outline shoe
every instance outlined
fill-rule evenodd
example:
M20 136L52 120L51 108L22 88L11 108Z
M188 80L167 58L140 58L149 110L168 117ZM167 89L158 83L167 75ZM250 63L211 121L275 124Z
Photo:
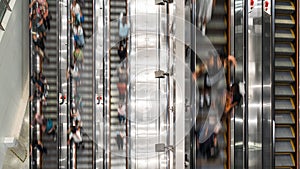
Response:
M204 97L202 93L200 96L200 108L203 108L204 104Z
M209 94L205 94L205 99L208 107L209 105L210 107L210 98Z
M202 25L202 35L205 36L206 26L207 25Z

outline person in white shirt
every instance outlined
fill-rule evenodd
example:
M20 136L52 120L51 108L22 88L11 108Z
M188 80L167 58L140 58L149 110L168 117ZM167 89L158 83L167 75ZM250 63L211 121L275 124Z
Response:
M123 13L120 13L119 24L119 36L124 47L126 47L126 41L129 31L130 27L130 23L128 22L126 17L123 17Z
M74 39L76 43L75 46L81 48L83 48L85 44L84 37L83 29L81 25L82 24L76 25L76 23L73 27L73 29Z
M70 141L73 141L78 149L81 145L83 149L84 148L83 141L80 130L80 127L73 126L70 130L71 130L70 134L69 135L68 144L70 144Z
M119 105L118 110L118 114L119 122L120 124L125 123L126 110L126 106L123 104L124 105L120 104Z
M80 6L77 2L77 0L73 0L71 7L72 23L77 23L75 22L81 23L80 17L81 18L82 16L82 12Z

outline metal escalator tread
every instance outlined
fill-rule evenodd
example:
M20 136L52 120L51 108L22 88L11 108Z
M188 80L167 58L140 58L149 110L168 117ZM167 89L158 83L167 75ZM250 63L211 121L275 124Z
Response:
M295 108L294 103L292 99L276 99L275 97L275 110L294 110Z
M226 45L227 43L227 37L225 31L224 33L212 34L207 35L208 38L210 39L211 43L219 45Z
M275 37L276 41L287 42L289 42L295 39L295 35L293 30L291 29L278 29L280 30L276 30L275 35Z
M119 91L117 87L117 83L119 82L119 78L117 75L117 69L119 66L119 62L120 60L117 52L118 48L116 43L119 41L118 30L118 20L121 12L123 12L123 16L126 16L126 0L110 0L110 21L112 21L110 25L110 40L111 44L110 53L110 72L111 70L110 89L111 87L110 94L111 98L110 99L111 104L110 119L110 150L111 154L110 159L110 168L115 169L126 169L126 153L125 149L126 141L124 144L123 150L118 150L117 144L115 140L117 131L125 131L120 126L118 119L118 112L117 110L119 102Z
M93 150L94 152L93 145L93 127L94 123L93 118L93 37L92 39L93 31L93 13L94 11L93 0L85 0L84 7L81 8L84 16L85 16L85 21L83 24L83 28L86 32L85 45L83 49L84 59L83 69L80 73L82 82L80 86L78 86L77 93L81 96L82 100L83 106L81 114L82 128L84 149L79 148L76 152L76 156L77 166L78 169L93 169Z
M50 31L47 32L47 39L45 42L46 51L48 55L50 62L49 64L44 64L43 68L43 72L48 82L50 89L48 92L47 102L47 106L43 106L42 110L45 117L52 120L54 124L57 124L57 97L58 99L57 90L57 79L56 77L58 72L57 69L57 57L56 57L58 45L57 38L57 29L56 31L57 26L56 22L57 22L56 12L57 8L56 0L48 0L48 6L49 11L53 17L50 21L50 27L51 25ZM58 153L57 142L54 142L53 137L43 133L42 138L43 145L47 148L47 155L43 155L42 168L45 169L57 169L58 165Z
M293 167L295 166L295 162L292 154L290 153L285 153L281 154L275 154L275 167Z
M295 77L293 71L295 68L294 56L295 54L295 32L296 22L294 17L295 15L295 8L294 1L290 0L275 0L275 67L274 65L275 72L275 121L276 125L275 134L276 139L275 146L275 169L287 169L295 167L295 161L296 157L294 144L298 135L295 130L296 118L294 114L295 110L295 106L293 98L295 97L295 91L294 87L295 81Z
M276 13L284 13L289 14L294 12L295 11L295 7L293 3L289 1L276 1L275 4L275 9Z
M215 49L223 49L226 53L228 38L229 40L227 32L230 27L230 26L227 20L228 16L228 5L229 7L228 1L224 0L217 0L216 5L213 11L212 17L210 22L208 22L206 29L206 35L207 37L211 42ZM218 137L218 141L220 152L217 158L213 160L209 160L202 158L204 157L200 157L196 159L196 166L194 167L201 168L205 168L222 169L226 168L227 164L231 162L227 159L229 159L227 156L227 149L230 143L227 142L227 135L228 129L225 128L224 124L221 126L223 127L219 132ZM196 130L198 130L203 127L202 126L206 117L201 116L202 112L197 115L197 123ZM203 44L203 42L197 42L197 45L201 46L205 46L208 44Z
M275 116L275 123L278 124L295 124L295 119L292 113L290 112L285 112L283 113L276 113Z
M275 96L295 96L295 94L294 89L292 85L275 85Z
M277 42L275 45L275 53L279 55L291 55L295 53L295 49L292 43L281 42Z
M207 25L207 30L210 31L208 30L219 29L227 29L227 25L226 18L222 18L222 17L220 18L216 18L214 22L209 22Z
M293 60L290 56L286 57L276 57L275 60L275 67L278 69L293 69L295 66L295 64Z
M275 23L277 27L281 27L290 28L295 26L295 20L293 16L291 15L276 15L275 18Z
M282 82L291 83L295 81L295 79L293 73L294 72L288 71L281 71L275 70L275 82Z
M276 147L275 148L275 153L282 153L286 152L291 153L295 152L295 148L292 140L288 139L277 139L275 143Z
M278 138L295 138L295 136L294 129L290 126L278 126L277 124L275 131L275 136L276 140Z

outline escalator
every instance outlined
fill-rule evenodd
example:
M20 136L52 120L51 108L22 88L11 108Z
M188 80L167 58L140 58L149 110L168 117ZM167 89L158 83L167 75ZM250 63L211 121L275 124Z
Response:
M93 139L94 141L94 132L93 128L94 124L93 105L94 96L93 91L93 66L94 62L93 47L93 8L94 10L93 0L84 0L84 6L81 6L81 8L84 18L83 28L85 32L85 45L83 49L84 60L83 65L83 69L80 73L80 77L81 83L78 87L77 91L82 100L82 112L80 112L82 124L82 129L83 137L82 135L83 140L84 148L80 148L76 150L76 163L78 169L93 169L94 144Z
M126 1L122 0L110 0L110 21L111 25L110 30L110 44L111 47L110 52L110 70L111 74L110 89L111 102L110 121L110 165L112 169L117 168L126 168L126 162L125 158L126 154L126 146L124 146L123 150L118 150L118 146L116 140L117 132L121 132L124 133L124 126L119 125L118 116L119 94L117 84L119 81L117 70L119 67L120 60L118 54L118 44L115 43L119 41L118 28L118 21L121 11L126 17Z
M226 51L227 49L227 5L227 1L225 0L216 0L216 4L213 10L212 17L210 22L208 22L207 27L206 35L216 49L222 49Z
M228 36L227 32L228 28L228 5L226 0L216 0L215 6L213 9L211 21L207 23L206 31L206 35L216 50L224 50L224 52L228 54ZM228 149L228 137L227 128L228 124L226 120L223 120L221 123L222 127L217 136L219 151L218 157L212 159L208 159L204 157L197 158L197 168L205 169L208 168L220 169L227 168L227 165L231 162L227 161ZM202 123L204 118L201 116L201 111L197 118L197 123ZM202 79L197 79L201 81L200 83L204 83L204 78ZM205 107L202 111L209 111ZM201 64L199 61L197 64Z
M295 23L296 13L295 6L296 1L290 0L276 0L275 3L275 64L274 68L275 72L275 122L276 126L275 131L275 168L296 168L297 152L297 138L298 136L297 131L296 91L297 89L295 76L297 71L296 66L295 36L296 28L296 21Z
M58 110L58 106L57 102L58 98L58 83L57 85L58 79L58 61L57 57L58 51L58 41L57 35L58 37L57 24L57 4L56 0L48 0L49 13L51 14L52 18L50 22L51 27L49 32L47 32L47 39L45 43L46 48L46 52L48 55L50 62L49 64L44 64L43 73L47 80L49 87L48 95L47 100L47 105L43 106L43 113L45 117L52 120L53 124L57 124ZM47 155L43 155L43 159L42 166L43 169L58 169L58 143L54 141L53 136L45 134L42 136L42 141L44 145L48 151Z

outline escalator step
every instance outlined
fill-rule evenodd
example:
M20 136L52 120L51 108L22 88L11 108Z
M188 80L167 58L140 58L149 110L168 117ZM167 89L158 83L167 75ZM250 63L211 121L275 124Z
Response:
M295 161L292 154L290 153L286 153L282 154L275 154L275 167L294 167L295 165Z
M277 29L275 33L275 39L279 41L282 41L289 42L295 39L295 35L293 30L291 29Z
M276 15L275 17L275 21L276 27L279 27L290 28L295 26L295 20L293 16L291 15Z
M277 13L281 13L290 14L294 12L295 11L295 7L293 3L290 1L276 1L275 4L275 12Z
M275 97L275 110L294 110L295 108L294 101L291 99L276 99Z
M276 126L275 132L275 136L276 140L278 137L279 139L284 138L295 138L295 134L293 128L290 126Z
M275 123L278 124L295 124L295 119L292 113L291 112L287 112L285 113L276 113L275 116Z
M227 43L227 37L225 32L220 34L216 34L218 33L212 34L207 34L208 39L210 40L212 44L217 45L226 45Z
M215 21L213 22L209 22L207 25L207 34L210 34L208 33L213 32L217 30L222 30L227 29L227 25L226 18L224 17L222 18L215 19Z
M217 17L221 15L226 15L227 13L227 7L225 3L223 5L221 4L216 5L213 10L212 17L215 17L213 16ZM223 3L221 0L220 3Z
M278 153L288 152L289 153L295 152L295 148L292 140L286 139L288 140L276 140L275 145L275 152Z
M275 71L275 82L291 83L295 82L295 79L293 73L290 71Z
M291 85L275 85L275 96L295 96L295 92L293 86Z
M277 42L275 45L275 54L280 55L291 55L295 53L295 49L293 44L291 43L281 43Z
M275 60L275 67L278 69L293 69L295 66L294 60L290 57L276 57Z

